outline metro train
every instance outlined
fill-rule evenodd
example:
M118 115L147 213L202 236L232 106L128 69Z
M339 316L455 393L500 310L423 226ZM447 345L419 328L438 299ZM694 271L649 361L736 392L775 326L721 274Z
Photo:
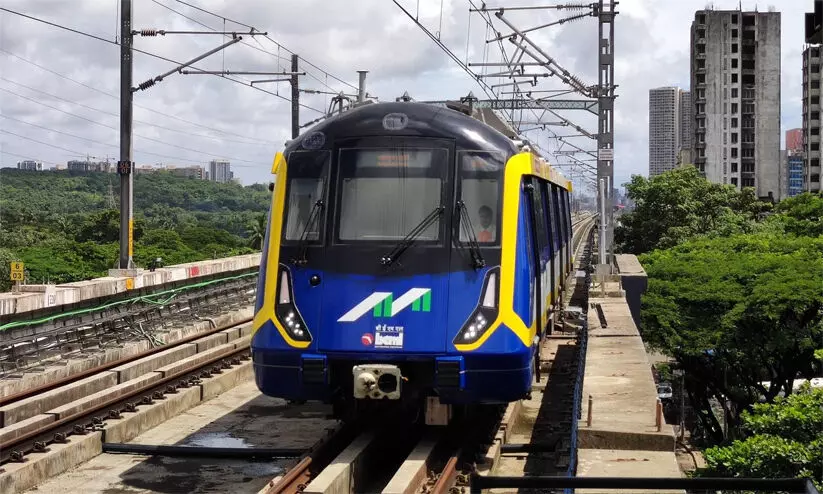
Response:
M426 409L426 423L435 424L472 405L508 403L528 396L536 372L541 338L551 331L558 316L565 278L572 268L570 196L571 183L521 141L515 141L477 119L454 109L416 102L368 103L327 119L287 144L273 159L274 186L260 266L251 348L256 383L263 394L298 402L317 400L333 404L334 416L344 420L377 406Z

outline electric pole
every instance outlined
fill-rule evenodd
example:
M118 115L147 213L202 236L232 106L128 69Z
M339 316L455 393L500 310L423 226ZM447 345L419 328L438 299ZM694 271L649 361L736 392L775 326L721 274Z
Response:
M117 169L120 177L120 236L119 269L133 269L133 177L132 144L133 102L132 79L133 58L132 49L133 40L132 29L132 0L121 0L121 71L120 94L120 156Z
M120 179L120 235L119 270L131 270L135 268L133 261L133 175L134 169L132 140L133 112L133 92L138 91L145 91L176 72L183 73L183 69L228 47L241 41L242 37L235 32L209 31L187 31L150 29L132 30L132 0L120 0L121 22L120 21L121 35L120 43L121 49L120 112L120 156L117 168ZM231 35L232 39L211 50L151 79L145 81L136 87L132 87L133 73L133 39L135 34L153 37L159 35L194 34ZM247 36L266 35L266 32L257 32L252 28ZM205 74L212 72L198 69L196 73ZM271 74L271 72L257 72L257 74ZM220 71L221 75L230 71Z
M292 139L299 137L299 91L298 66L299 58L297 54L292 54L291 59L291 121Z

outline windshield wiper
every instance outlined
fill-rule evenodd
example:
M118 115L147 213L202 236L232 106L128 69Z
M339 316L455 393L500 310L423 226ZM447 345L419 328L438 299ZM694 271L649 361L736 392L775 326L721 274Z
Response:
M486 264L481 252L475 231L471 223L467 208L464 202L461 200L456 204L460 213L460 223L468 239L468 245L470 254L472 258L472 264L475 269L483 268Z
M408 234L397 244L391 252L380 259L381 264L385 266L391 265L395 261L403 254L419 235L423 233L428 226L432 224L445 210L445 206L438 206L428 215Z
M314 203L305 227L302 233L297 246L298 253L298 257L292 259L292 262L298 265L304 265L308 263L307 255L309 238L308 240L308 234L316 220L320 217L319 213L324 208L324 203L321 198Z

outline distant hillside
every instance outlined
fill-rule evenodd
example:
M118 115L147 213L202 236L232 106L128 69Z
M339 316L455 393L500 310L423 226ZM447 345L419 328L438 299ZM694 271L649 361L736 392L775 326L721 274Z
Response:
M102 275L116 263L118 255L119 213L119 177L115 174L56 171L26 171L0 168L0 291L8 288L8 262L15 259L24 260L31 283L43 281L67 282ZM165 265L250 252L259 245L264 229L263 221L271 199L267 186L260 184L245 186L231 183L223 184L160 173L136 175L134 187L135 221L135 261L142 266L157 257L162 257Z

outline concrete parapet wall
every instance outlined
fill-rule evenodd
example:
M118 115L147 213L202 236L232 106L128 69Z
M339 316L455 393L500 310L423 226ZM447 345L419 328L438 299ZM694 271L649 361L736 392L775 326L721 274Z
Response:
M626 301L629 306L631 314L635 324L639 328L641 325L641 300L642 294L646 291L648 284L647 274L635 255L627 254L615 255L615 263L620 277L621 285L625 293Z
M152 272L144 270L111 270L110 276L59 285L43 284L25 285L21 286L21 293L0 292L0 316L25 313L51 307L57 307L126 292L133 289L150 287L176 281L182 281L204 276L210 276L258 267L262 254L257 253L227 258L207 260L159 268Z
M80 358L74 358L61 362L55 362L44 369L25 373L19 377L0 380L0 396L8 396L28 390L35 387L42 386L115 361L133 356L151 349L151 343L144 339L125 343L120 347L109 348L91 353ZM213 328L210 322L206 320L202 320L171 328L166 332L157 335L163 343L170 344L185 338L205 332ZM218 327L236 323L252 316L253 310L252 306L247 306L240 310L214 317L214 322ZM240 327L236 326L219 332L225 334L226 341L231 341L242 337ZM197 341L190 344L196 347ZM243 326L250 328L250 323Z
M590 292L588 319L589 324L585 371L583 386L582 416L578 424L578 461L577 476L679 477L680 473L675 456L675 435L672 425L666 424L661 412L658 416L658 397L647 354L628 302L629 290L624 284L627 277L646 277L635 256L617 256L615 264L625 270L619 274L627 297L623 298L616 282L606 282L605 297L599 296L601 292L597 287Z

